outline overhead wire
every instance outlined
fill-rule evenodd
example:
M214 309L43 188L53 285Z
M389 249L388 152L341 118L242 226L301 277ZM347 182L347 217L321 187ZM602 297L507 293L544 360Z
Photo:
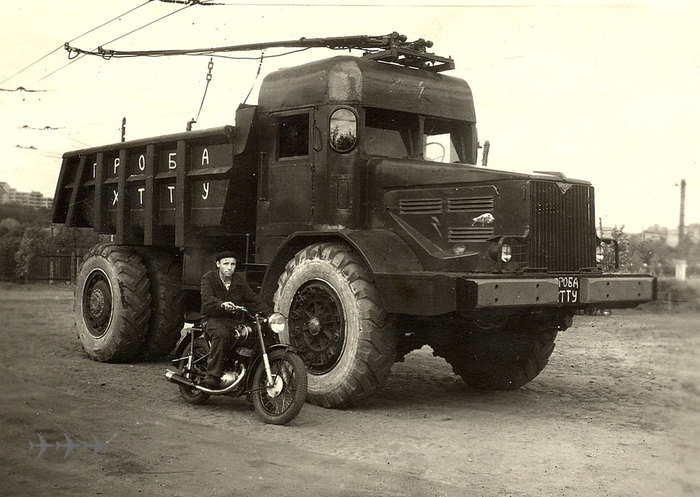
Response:
M141 30L169 17L178 13L195 5L205 5L205 3L196 2L198 3L190 3L181 8L169 13L132 30L109 41L102 44L101 46L112 43ZM62 70L81 59L85 56L85 54L81 54L71 59L67 64L66 64L61 67L42 77L39 81L42 81ZM68 42L63 46L66 47L69 42ZM70 58L70 51L69 56Z
M129 14L151 2L153 0L146 0L145 2L93 28L71 39L68 43L70 43L107 25ZM20 74L45 59L65 46L64 43L34 61L0 82L2 84Z

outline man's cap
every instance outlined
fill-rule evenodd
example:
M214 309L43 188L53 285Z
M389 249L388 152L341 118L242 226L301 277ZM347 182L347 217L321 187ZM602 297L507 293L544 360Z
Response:
M227 251L223 251L219 252L215 255L215 259L217 263L218 262L222 259L227 258L233 258L237 260L237 257L235 252L228 250Z

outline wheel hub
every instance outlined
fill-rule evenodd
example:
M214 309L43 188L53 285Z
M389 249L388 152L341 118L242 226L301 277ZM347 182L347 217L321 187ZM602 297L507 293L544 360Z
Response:
M308 325L309 332L313 335L318 335L318 334L321 330L321 324L320 320L316 317L314 317L309 320Z
M267 395L271 398L276 398L284 389L284 382L283 378L279 375L273 375L273 384L266 388Z
M86 279L83 300L83 315L88 330L91 335L96 338L101 338L106 333L111 316L112 310L112 296L110 287L106 275L101 271L95 271Z
M342 307L335 291L331 286L322 281L313 280L301 286L295 295L290 308L289 317L290 343L297 348L308 369L311 374L322 374L332 369L337 363L341 355L345 341L345 325Z
M99 317L104 312L105 302L105 297L101 289L95 289L90 296L89 301L89 311L93 317Z

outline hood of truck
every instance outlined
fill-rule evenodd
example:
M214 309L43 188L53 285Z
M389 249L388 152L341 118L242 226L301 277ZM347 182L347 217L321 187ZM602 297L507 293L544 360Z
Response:
M491 270L494 262L488 255L489 246L501 237L511 237L527 244L535 237L538 244L566 245L565 233L579 232L587 253L591 235L595 238L593 215L593 190L589 182L567 178L558 173L538 174L516 173L460 164L445 164L416 160L376 159L369 162L368 179L374 193L368 203L370 210L370 225L390 227L412 243L417 255L424 254L424 259L453 260L471 258L470 267L475 267L475 258L479 270ZM548 266L554 258L547 254L538 259L520 260L520 269L529 263ZM570 262L577 270L590 264L586 254L584 263L579 267L579 261ZM459 269L450 262L450 269Z
M416 187L436 185L450 185L462 183L490 182L508 180L538 180L562 182L572 184L581 184L590 185L590 182L578 179L567 178L562 173L517 173L458 163L440 163L428 161L401 159L373 159L368 164L370 174L376 185L384 188L399 187Z

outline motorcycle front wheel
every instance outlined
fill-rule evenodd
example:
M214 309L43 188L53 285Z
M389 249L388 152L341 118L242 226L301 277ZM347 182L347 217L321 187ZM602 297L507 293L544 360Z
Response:
M257 415L264 423L281 425L288 423L297 416L304 404L306 397L308 385L305 365L299 356L288 350L274 350L268 354L273 381L270 386L266 372L264 362L260 361L255 370L252 383L253 388L252 395L253 404Z

